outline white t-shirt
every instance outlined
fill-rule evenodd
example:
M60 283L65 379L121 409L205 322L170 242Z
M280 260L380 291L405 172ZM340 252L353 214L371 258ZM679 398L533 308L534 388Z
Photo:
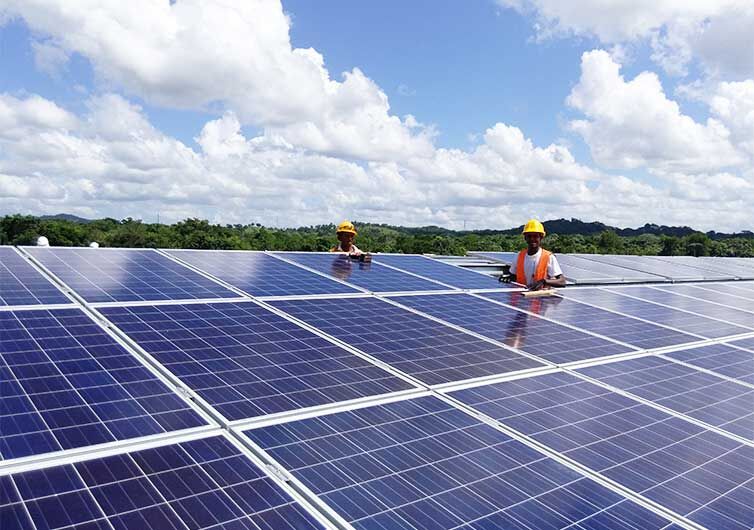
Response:
M527 281L527 286L531 286L535 283L533 277L542 254L542 250L541 248L533 255L525 254L524 263L524 270ZM547 278L551 279L563 274L558 262L554 254L551 254L548 264L547 271ZM518 256L516 256L510 268L510 272L514 277L517 272Z

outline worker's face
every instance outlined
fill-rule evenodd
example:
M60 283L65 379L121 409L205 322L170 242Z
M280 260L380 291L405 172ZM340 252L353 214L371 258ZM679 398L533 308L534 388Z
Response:
M337 235L338 241L341 243L341 247L346 248L350 247L353 243L355 236L353 233L347 232L338 232Z
M539 249L543 238L542 234L538 233L526 233L524 236L526 242L529 250L535 251Z

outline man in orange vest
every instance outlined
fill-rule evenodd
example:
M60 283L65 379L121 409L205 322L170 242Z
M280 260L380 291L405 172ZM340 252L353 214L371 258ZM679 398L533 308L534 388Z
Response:
M338 240L338 245L330 249L330 252L346 252L351 258L358 259L361 261L371 261L371 254L362 252L354 243L354 240L357 234L355 227L351 222L346 220L339 224L336 230L336 236Z
M545 234L544 225L536 219L530 219L526 224L523 231L523 236L527 244L527 249L521 250L510 268L510 275L500 277L502 281L507 283L515 278L516 283L527 286L531 290L538 290L551 287L564 287L567 283L555 256L550 252L540 247Z

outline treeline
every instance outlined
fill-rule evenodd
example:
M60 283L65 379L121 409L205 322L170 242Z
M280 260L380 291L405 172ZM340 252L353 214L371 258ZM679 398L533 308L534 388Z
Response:
M171 225L146 223L132 219L117 220L109 218L84 222L65 219L15 215L0 217L0 244L33 245L39 236L46 236L52 246L85 246L94 240L104 247L133 247L269 250L326 251L335 244L334 225L323 225L290 229L267 228L258 224L242 225L218 225L199 219L188 219ZM548 233L544 247L559 253L594 253L650 255L733 256L754 257L754 238L743 235L714 239L699 231L682 236L648 233L635 236L619 236L614 230L606 229L599 233L583 234L560 234L555 231ZM356 222L359 232L357 243L360 248L374 252L415 253L430 253L448 255L463 255L468 251L516 251L524 246L520 234L509 231L485 231L478 233L453 231L436 227L408 228Z

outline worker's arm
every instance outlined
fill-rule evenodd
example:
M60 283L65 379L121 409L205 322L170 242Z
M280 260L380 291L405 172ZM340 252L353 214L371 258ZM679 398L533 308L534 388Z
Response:
M559 275L554 278L543 279L536 282L533 286L528 289L531 291L536 291L544 289L548 289L554 287L565 287L566 283L566 279L563 275Z

